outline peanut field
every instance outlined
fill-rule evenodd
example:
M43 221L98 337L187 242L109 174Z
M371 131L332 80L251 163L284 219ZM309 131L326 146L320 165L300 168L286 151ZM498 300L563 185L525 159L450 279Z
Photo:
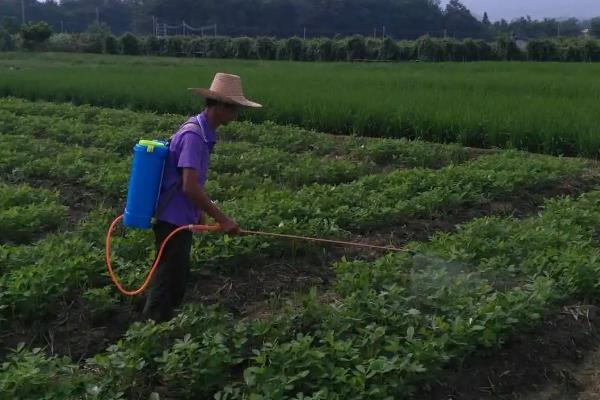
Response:
M347 64L309 65L286 63L236 62L247 82L247 95L268 105L262 112L220 129L206 189L210 196L244 228L408 248L412 253L376 252L249 236L196 234L191 274L184 306L173 320L158 324L142 318L143 297L125 298L116 291L105 270L104 239L109 223L123 211L133 146L140 138L168 138L186 118L185 112L200 111L201 101L185 95L185 84L202 84L221 65L219 61L167 60L49 55L47 64L35 65L33 56L15 55L0 62L0 163L0 399L448 399L509 399L517 391L524 395L560 375L556 363L599 345L594 300L600 293L600 171L594 158L600 143L589 107L598 97L597 83L582 84L597 66L510 64L364 66ZM119 276L129 288L141 284L155 255L152 231L119 229L113 241L113 258ZM390 88L376 95L393 69ZM556 157L564 152L593 158ZM555 81L553 67L567 75ZM290 87L278 87L289 73ZM558 341L554 333L563 333L569 340ZM471 75L488 75L483 84ZM341 78L326 86L333 73Z

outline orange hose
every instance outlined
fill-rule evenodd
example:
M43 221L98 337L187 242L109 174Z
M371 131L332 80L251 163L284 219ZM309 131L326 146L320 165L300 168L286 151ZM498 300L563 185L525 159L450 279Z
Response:
M113 232L117 224L123 219L123 215L119 215L111 224L106 236L106 262L109 274L114 284L121 293L127 296L134 296L139 294L145 290L149 284L161 259L164 248L171 238L180 231L188 230L192 232L213 232L222 230L219 225L186 225L177 228L173 231L165 238L160 247L156 258L150 270L143 283L138 289L132 290L127 290L121 285L114 272L112 267L110 258L111 252L110 240ZM365 248L379 250L413 253L411 249L379 246L359 243L341 241L284 234L273 233L269 232L244 230L242 229L238 232L241 234L258 235L291 239L295 239L323 243Z
M121 293L127 296L134 296L139 294L145 290L149 284L154 273L160 262L164 248L171 238L176 234L181 231L187 230L192 231L220 231L220 225L188 225L179 227L170 233L161 244L155 261L154 262L150 271L146 277L143 283L138 289L132 290L127 290L121 285L114 272L110 261L111 249L110 240L113 232L117 224L123 219L123 215L120 215L112 222L106 236L106 261L109 274L114 284Z

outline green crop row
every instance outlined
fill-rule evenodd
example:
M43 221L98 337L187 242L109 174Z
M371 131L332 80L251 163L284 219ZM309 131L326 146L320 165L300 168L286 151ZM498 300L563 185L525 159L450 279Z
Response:
M600 192L596 191L577 199L567 198L548 201L542 215L522 220L507 218L483 218L462 226L457 233L436 235L432 242L412 245L419 255L392 254L373 261L342 261L335 266L337 277L334 294L319 295L314 291L301 302L296 302L263 319L235 321L231 316L213 307L189 306L173 320L161 324L135 323L121 340L87 361L83 367L75 365L67 358L50 357L38 349L17 348L0 368L0 391L13 398L54 398L141 399L150 396L186 398L213 397L217 399L401 399L410 398L415 389L440 377L443 367L482 348L499 346L512 335L538 325L542 316L567 301L600 294L600 254L597 241L597 227L600 222Z
M124 199L131 165L131 156L121 157L96 147L83 147L76 145L66 145L50 139L34 139L26 135L7 135L0 136L0 157L0 174L10 181L25 181L33 179L54 181L83 186L88 189L98 192L111 199ZM214 187L218 199L239 197L235 183L253 181L253 187L277 184L292 187L296 187L312 183L332 183L349 182L374 170L370 163L339 159L318 157L310 154L291 154L270 148L263 148L243 142L237 143L223 143L213 157L209 183L207 189L210 194Z
M438 170L421 169L401 170L386 174L367 176L349 184L335 185L310 185L296 191L257 191L252 198L231 202L225 202L224 206L235 215L255 214L257 218L250 218L256 228L279 224L280 220L295 220L328 219L347 231L364 231L397 224L409 217L429 216L439 213L451 211L453 207L481 204L514 192L539 189L550 183L575 176L585 168L588 163L578 159L563 159L517 152L503 152L458 165L451 165ZM265 215L264 204L269 204L269 210Z
M455 142L468 146L513 148L556 154L598 157L600 140L597 134L598 119L595 112L598 88L595 78L600 67L596 64L541 63L462 63L371 65L363 64L270 62L266 61L198 60L55 54L8 54L0 62L0 95L99 105L111 107L183 114L198 112L203 101L187 92L185 88L208 86L215 73L223 70L232 71L243 77L245 90L248 96L264 104L264 108L244 113L243 118L256 122L271 120L283 124L292 124L324 132L395 138L413 138L444 143ZM150 123L144 128L154 130ZM88 75L92 67L95 75Z
M115 110L97 107L50 103L41 101L33 102L12 98L0 99L0 113L0 134L22 134L51 139L64 144L72 144L84 147L92 146L123 155L130 154L134 143L141 138L168 138L186 118L182 115L141 113L123 110ZM371 162L381 165L436 167L466 160L469 156L465 149L456 145L438 145L420 141L398 140L351 137L336 137L289 126L283 126L268 122L257 124L239 122L219 129L219 140L251 143L262 148L266 147L293 154L306 153L318 156L329 156L333 154L340 158ZM216 146L216 153L226 155L231 150L223 143Z
M450 166L437 170L415 169L365 177L349 184L339 185L310 185L298 190L263 188L248 191L245 196L223 202L222 207L237 219L244 228L326 237L341 237L349 235L348 231L361 232L376 228L391 228L410 218L431 216L450 211L456 207L467 207L488 202L509 194L538 189L550 183L572 178L584 172L588 163L581 160L566 160L514 152L508 152L486 157L457 166ZM34 246L21 249L6 262L7 271L0 279L0 289L4 295L0 302L17 318L28 318L52 312L51 306L59 299L80 291L79 287L90 282L109 283L101 277L104 266L101 256L104 233L112 216L105 212L100 215L90 217L78 231L70 234L53 235ZM314 251L313 247L291 245L282 241L267 241L261 238L245 236L233 237L216 235L205 237L195 245L193 254L195 271L209 263L224 266L246 266L265 257L278 257L291 251ZM147 271L152 244L151 234L144 231L132 231L124 238L115 240L114 253L119 275L128 283L139 282ZM52 247L62 248L62 251L48 252Z
M67 214L67 207L60 204L58 194L45 189L38 189L25 185L9 185L0 183L0 229L0 242L7 243L26 243L39 236L46 231L54 229L60 226Z

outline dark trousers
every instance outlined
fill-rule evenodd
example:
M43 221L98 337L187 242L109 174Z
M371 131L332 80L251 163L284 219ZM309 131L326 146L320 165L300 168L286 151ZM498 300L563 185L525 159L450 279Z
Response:
M157 322L161 322L172 319L174 310L182 303L190 268L190 256L192 241L192 231L181 231L172 237L164 249L160 263L156 270L149 287L143 314ZM159 220L153 227L156 240L157 252L164 239L178 226Z

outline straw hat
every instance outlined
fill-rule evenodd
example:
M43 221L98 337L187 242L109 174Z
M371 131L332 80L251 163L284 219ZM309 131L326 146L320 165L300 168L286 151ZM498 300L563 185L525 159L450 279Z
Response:
M241 80L240 76L222 73L217 73L214 78L212 83L210 89L202 88L187 88L191 91L206 98L213 99L222 102L247 107L257 108L262 107L262 105L246 99L243 93Z

